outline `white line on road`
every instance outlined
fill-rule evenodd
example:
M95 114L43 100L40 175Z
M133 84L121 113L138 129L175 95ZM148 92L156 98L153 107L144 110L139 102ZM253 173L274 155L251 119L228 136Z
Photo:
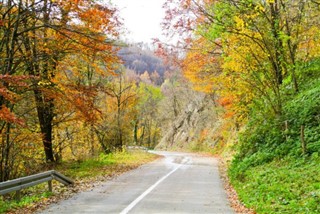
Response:
M182 166L183 165L178 165L177 167L173 169L173 170L163 177L150 187L137 198L131 203L123 210L122 210L120 214L126 214L133 208L146 196L157 186L163 181L167 178Z

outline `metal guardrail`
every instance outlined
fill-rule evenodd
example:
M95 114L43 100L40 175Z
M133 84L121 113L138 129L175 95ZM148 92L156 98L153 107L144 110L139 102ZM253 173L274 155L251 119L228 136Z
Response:
M37 185L46 182L48 182L48 187L50 192L52 192L52 180L54 179L65 185L70 185L74 183L71 179L58 172L54 170L50 170L52 171L49 171L33 175L16 179L3 182L0 183L0 195L3 195L16 191L16 200L20 200L21 196L20 191L23 189Z

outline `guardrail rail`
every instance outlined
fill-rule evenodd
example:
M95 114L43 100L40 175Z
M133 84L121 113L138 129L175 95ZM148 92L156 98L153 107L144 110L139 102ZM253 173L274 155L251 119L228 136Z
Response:
M70 185L74 183L71 179L58 172L54 170L50 170L52 171L49 171L33 175L20 178L3 182L0 183L0 195L4 195L12 192L16 192L16 200L20 201L21 197L21 190L30 187L46 182L48 182L48 188L51 193L52 191L52 180L56 180L65 185Z

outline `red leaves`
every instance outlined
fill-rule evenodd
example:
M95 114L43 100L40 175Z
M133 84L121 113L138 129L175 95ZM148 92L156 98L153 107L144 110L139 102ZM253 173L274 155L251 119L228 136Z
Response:
M230 95L231 96L226 96L222 97L217 100L217 103L223 107L226 111L223 117L226 119L229 118L233 118L235 114L236 113L232 110L233 104L234 106L235 101L234 97Z
M22 88L26 88L29 86L27 82L27 80L33 79L35 77L24 75L14 75L16 76L6 74L4 75L0 75L0 95L3 99L1 104L2 104L0 111L0 120L9 123L17 124L22 126L25 123L19 118L17 118L15 114L11 112L9 108L5 105L2 103L9 103L14 104L17 100L19 96L15 93L17 92Z
M2 87L0 89L0 96L1 96L6 100L10 101L11 102L15 102L16 98L16 94L15 94L7 89L8 88Z
M59 99L64 99L69 103L70 107L74 109L76 113L78 118L80 118L89 123L94 123L97 119L99 114L101 113L97 106L95 106L95 102L96 100L98 95L98 91L97 87L91 86L93 87L81 85L67 84L62 84L63 88L64 88L62 97Z
M23 120L20 119L15 116L7 107L3 105L2 107L1 105L0 114L0 120L10 123L21 125L21 126L25 124L24 123Z
M35 77L28 75L10 75L6 74L4 75L0 75L0 78L1 82L4 82L8 84L13 84L15 86L22 87L26 87L29 85L26 82L26 80L35 79Z

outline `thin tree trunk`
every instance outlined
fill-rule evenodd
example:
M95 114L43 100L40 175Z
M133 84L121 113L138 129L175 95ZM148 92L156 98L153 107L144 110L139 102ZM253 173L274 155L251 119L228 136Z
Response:
M138 124L139 124L138 120L135 120L134 123L134 137L133 135L134 139L134 144L137 145L138 145Z

